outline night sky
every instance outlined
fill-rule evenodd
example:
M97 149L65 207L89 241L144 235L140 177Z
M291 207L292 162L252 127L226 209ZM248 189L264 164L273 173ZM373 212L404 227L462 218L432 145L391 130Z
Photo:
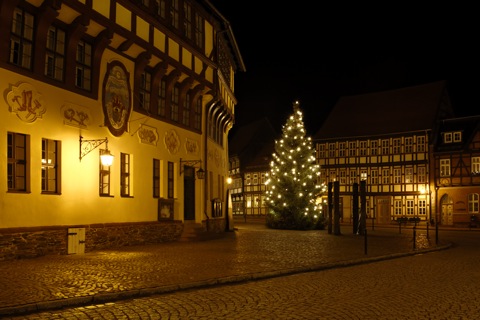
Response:
M446 80L453 106L459 116L480 114L479 82L480 60L480 27L473 7L457 8L450 3L423 8L417 5L408 6L408 2L402 2L400 7L346 7L347 3L336 6L329 4L327 8L322 2L298 1L306 6L293 8L282 2L258 2L226 0L210 0L230 23L246 67L246 72L236 73L235 93L238 100L235 112L235 128L261 117L268 117L276 130L280 131L287 118L292 112L292 102L300 100L308 135L314 135L332 107L340 96L373 92L442 80Z

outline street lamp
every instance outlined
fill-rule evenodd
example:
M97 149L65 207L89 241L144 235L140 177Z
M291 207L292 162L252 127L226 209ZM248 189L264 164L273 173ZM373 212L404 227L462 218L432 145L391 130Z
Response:
M105 149L100 149L100 157L102 165L107 166L112 166L114 157L108 149L108 138L100 139L84 140L81 135L79 138L79 159L80 161L89 153L98 147L105 142Z

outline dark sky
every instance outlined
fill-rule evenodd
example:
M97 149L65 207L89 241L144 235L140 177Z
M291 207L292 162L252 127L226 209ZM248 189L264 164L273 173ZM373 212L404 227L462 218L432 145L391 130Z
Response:
M246 67L246 72L236 73L235 93L238 100L235 112L235 127L248 123L260 117L268 117L278 132L292 111L292 102L300 100L308 135L314 135L339 96L365 93L443 80L447 81L451 99L458 116L480 114L479 82L480 60L480 27L473 7L457 8L448 1L442 8L438 3L427 8L402 2L400 7L346 7L347 3L327 7L320 2L310 1L297 1L302 7L290 7L293 2L210 0L230 23Z

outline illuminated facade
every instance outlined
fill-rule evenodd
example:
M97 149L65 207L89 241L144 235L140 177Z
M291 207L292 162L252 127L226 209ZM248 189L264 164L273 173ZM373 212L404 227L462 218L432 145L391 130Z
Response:
M479 152L478 136L479 124L478 118L473 118L470 131L463 130L461 124L457 126L458 143L442 147L441 136L453 134L444 132L447 127L445 123L454 123L453 113L444 81L401 89L341 98L314 138L316 144L318 164L321 168L321 183L339 182L340 216L344 222L352 222L352 216L354 185L362 180L366 180L366 214L371 223L388 224L402 218L413 221L417 220L432 223L438 222L445 225L464 225L471 216L478 214L478 199L480 180L474 172L478 170ZM461 169L450 171L450 166Z
M247 216L264 215L268 212L266 200L266 193L267 187L266 180L266 176L270 171L270 163L272 155L274 151L274 142L278 137L270 122L264 118L241 127L237 131L230 141L229 163L229 175L232 179L232 184L230 185L231 205L233 215L241 215Z
M1 30L0 47L0 83L3 93L0 103L0 148L1 152L0 189L0 233L7 245L0 252L0 259L26 256L15 243L21 233L30 256L54 253L76 253L109 246L138 244L176 240L181 236L185 221L191 221L208 230L224 229L225 218L213 215L212 199L224 199L226 177L228 173L228 134L233 125L235 101L234 92L234 75L245 68L229 23L207 0L65 0L61 1L31 0L0 0ZM112 166L103 165L99 158L107 149L115 157ZM198 170L205 172L204 179L195 178ZM38 241L38 234L46 241Z

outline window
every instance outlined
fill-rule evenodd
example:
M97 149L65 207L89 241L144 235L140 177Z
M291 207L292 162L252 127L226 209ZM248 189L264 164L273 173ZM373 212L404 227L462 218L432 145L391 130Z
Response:
M453 132L453 142L461 142L462 140L462 132L458 131L457 132Z
M346 153L345 150L346 150L345 146L345 142L340 142L339 145L339 149L338 153L339 157L345 157Z
M393 154L400 154L401 152L401 139L397 138L395 139L393 139Z
M65 32L57 27L51 26L49 29L47 36L46 50L45 75L56 80L62 81L64 76L65 46Z
M255 173L253 175L253 185L258 185L258 175L259 174Z
M331 172L330 170L329 181L332 182L336 181L336 171L332 170Z
M378 184L378 170L376 169L372 169L370 175L371 180L371 184Z
M179 0L171 0L170 17L170 24L176 29L180 28L179 27Z
M250 174L246 174L245 177L245 185L250 185L251 183L251 179Z
M185 2L184 3L184 34L187 39L192 39L192 9L189 3Z
M405 183L413 183L413 168L409 167L407 168L405 168Z
M412 153L413 151L413 139L412 137L408 137L406 138L405 139L405 153Z
M106 166L102 165L101 159L99 158L100 167L99 174L100 175L99 180L100 184L99 185L99 192L100 196L110 196L110 166Z
M382 169L382 184L388 184L390 183L389 168L386 168Z
M389 153L389 140L383 140L381 141L382 145L382 154L384 155L388 155Z
M413 215L414 213L414 201L412 200L407 200L406 203L406 211L407 215Z
M160 82L158 94L158 98L157 115L162 116L160 117L165 117L166 113L166 82L163 78Z
M349 142L349 156L351 157L356 156L356 143L354 142Z
M190 112L191 114L190 105L190 95L191 94L187 93L183 102L182 115L182 121L183 125L188 126L190 126Z
M418 136L417 139L417 152L425 152L425 136Z
M166 7L165 0L156 0L155 3L156 14L162 18L163 19L167 18L166 17Z
M402 201L400 200L394 200L394 209L395 215L402 215L403 213L402 209L403 209L402 205Z
M76 61L76 66L75 85L80 88L86 90L90 90L91 88L92 49L92 46L88 43L82 40L80 40L77 46Z
M479 194L477 193L473 193L468 195L468 213L472 214L479 213Z
M171 114L170 116L171 120L178 122L179 118L179 92L180 90L178 84L175 84L175 85L172 92L171 107Z
M360 156L367 156L367 141L360 141Z
M319 144L318 147L318 158L325 158L325 144Z
M28 154L28 142L29 137L26 135L18 133L8 132L7 139L7 177L8 191L24 192L28 191L29 175L27 156Z
M343 169L341 169L340 172L340 181L339 181L341 185L345 185L346 183L346 171Z
M472 157L471 162L471 170L472 174L480 174L480 157Z
M448 133L444 133L444 143L452 143L452 133L450 132L446 132Z
M153 159L153 197L155 198L159 198L160 196L160 160L156 159Z
M168 162L168 168L167 179L168 183L167 190L167 195L169 199L173 199L174 197L174 163L172 162Z
M131 159L130 154L122 153L121 152L120 171L121 169L120 176L120 184L121 196L123 197L127 197L131 195L130 190L130 183L131 179L130 174Z
M377 155L378 153L378 142L377 140L374 140L370 141L370 154L373 155Z
M30 69L32 62L33 35L34 25L34 17L30 14L19 8L15 8L13 15L13 20L10 39L10 53L9 62L26 69Z
M195 24L194 28L195 38L195 43L197 46L198 47L202 49L204 46L203 38L204 34L204 18L197 13L195 15Z
M419 200L418 203L419 208L418 209L418 214L424 216L426 216L426 200Z
M440 176L443 177L449 177L450 175L450 159L440 159Z
M201 130L202 114L202 102L203 98L201 95L197 100L196 102L194 116L194 129L199 130Z
M329 153L329 158L334 158L335 156L335 145L334 143L330 143L329 146L328 155Z
M150 105L151 83L151 75L149 72L145 71L141 74L139 93L139 104L140 108L147 111L148 113L150 110Z
M401 169L399 168L394 168L394 183L396 184L400 184L402 182L401 177Z
M418 183L426 183L426 167L422 166L420 166L416 169L418 170L417 175Z
M60 189L59 162L59 157L60 153L59 150L60 142L58 141L42 138L42 157L41 164L42 162L41 181L42 193L59 193Z
M356 183L357 181L357 174L356 169L351 169L350 172L350 184Z

